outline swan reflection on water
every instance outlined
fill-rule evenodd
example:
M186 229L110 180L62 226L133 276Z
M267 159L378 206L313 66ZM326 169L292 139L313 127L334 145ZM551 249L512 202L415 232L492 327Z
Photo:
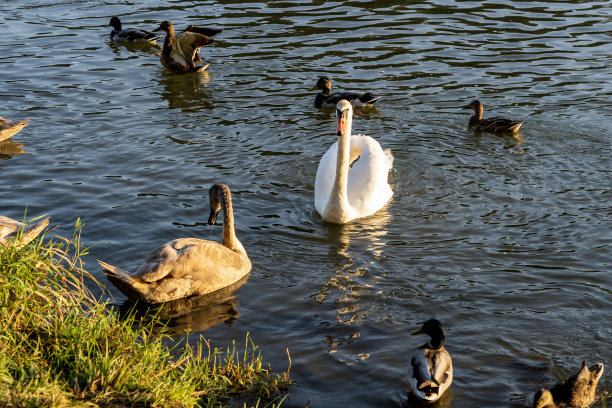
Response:
M159 330L164 326L171 335L181 335L188 331L192 332L203 331L222 323L230 325L240 316L236 291L248 281L249 273L238 282L209 294L167 302L160 305L150 305L127 300L119 307L119 315L126 316L133 310L137 317L150 318L158 317L160 325Z
M25 144L16 142L11 139L8 139L0 142L0 160L6 160L10 159L14 155L25 155L26 151L22 148L26 145Z
M361 297L376 290L375 285L377 276L372 276L369 266L381 257L385 244L384 238L388 232L386 227L392 216L387 212L388 205L373 215L345 224L325 224L324 228L328 235L326 241L330 243L331 258L335 260L334 270L329 278L322 286L320 292L316 297L316 302L323 303L335 292L339 292L335 301L337 308L337 321L344 324L350 324L357 321L362 321L372 307L370 302L364 302Z

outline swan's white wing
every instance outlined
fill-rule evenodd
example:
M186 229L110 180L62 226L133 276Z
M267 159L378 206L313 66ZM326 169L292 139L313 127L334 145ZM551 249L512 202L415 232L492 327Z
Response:
M315 179L315 190L314 194L315 198L315 207L318 213L322 215L329 198L334 182L336 170L338 143L337 140L326 152L320 160Z
M349 170L348 179L348 198L350 206L360 215L357 216L364 216L372 214L384 207L393 195L392 191L388 183L388 172L392 168L393 158L389 150L384 151L376 140L368 136L360 135L353 135L351 138L351 151L356 147L359 149L360 155L359 159L355 161Z

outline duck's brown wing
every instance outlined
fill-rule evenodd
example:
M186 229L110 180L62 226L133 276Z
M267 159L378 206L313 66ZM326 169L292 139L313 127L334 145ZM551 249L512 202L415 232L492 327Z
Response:
M212 37L218 34L224 30L215 28L207 27L203 27L201 26L189 25L185 31L192 32L204 35L210 37Z
M502 117L490 117L492 118L483 119L481 122L482 130L488 131L494 133L515 133L519 129L523 122L517 122L511 119Z
M173 52L178 52L185 58L186 62L192 69L196 69L196 63L201 63L201 60L197 52L200 47L211 43L215 40L205 35L193 32L185 31L175 35L173 46Z

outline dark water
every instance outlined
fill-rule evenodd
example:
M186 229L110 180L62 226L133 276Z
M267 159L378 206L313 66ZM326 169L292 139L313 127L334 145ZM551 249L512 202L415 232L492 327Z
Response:
M225 347L249 332L275 370L287 367L286 348L290 349L295 387L283 406L302 407L311 399L311 407L397 407L406 403L407 387L404 377L410 355L425 339L407 335L434 315L444 323L455 370L450 407L529 407L535 390L577 370L582 360L612 364L610 312L612 305L611 249L612 7L609 2L454 1L252 2L131 2L11 0L0 3L0 88L2 95L0 116L32 122L11 141L0 143L1 214L15 218L48 213L59 234L69 235L78 216L84 222L83 239L91 248L86 265L103 282L107 282L94 260L98 258L132 271L157 245L178 237L194 236L219 240L222 228L206 226L209 186L222 181L233 191L237 233L254 263L251 275L235 289L170 310L175 332L200 331L216 345ZM353 131L374 136L395 155L392 202L377 215L343 226L324 225L314 209L313 188L317 162L336 137L333 113L313 109L315 79L329 75L336 88L372 90L383 96L376 108L357 111ZM164 19L179 25L202 24L225 28L214 44L203 51L210 75L172 75L162 69L155 50L109 44L107 22L113 14L121 17L125 26L154 29ZM485 115L506 115L525 121L518 138L477 135L465 128L470 114L459 108L477 97L485 103ZM599 390L612 391L610 375L603 374ZM125 299L109 284L118 304Z

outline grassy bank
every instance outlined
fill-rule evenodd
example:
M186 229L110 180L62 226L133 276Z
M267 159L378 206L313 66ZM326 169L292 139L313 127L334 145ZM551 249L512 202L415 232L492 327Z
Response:
M186 340L169 348L168 336L154 334L155 321L138 321L133 317L119 319L106 303L95 299L88 289L96 281L82 267L81 258L82 254L78 224L73 238L37 239L25 246L0 245L0 366L0 406L41 407L99 406L104 407L142 406L177 407L236 405L239 401L255 401L257 405L277 404L290 383L288 371L278 375L263 365L261 357L253 343L247 337L243 351L235 346L227 350L211 349L204 339L189 342L198 346L188 346Z

